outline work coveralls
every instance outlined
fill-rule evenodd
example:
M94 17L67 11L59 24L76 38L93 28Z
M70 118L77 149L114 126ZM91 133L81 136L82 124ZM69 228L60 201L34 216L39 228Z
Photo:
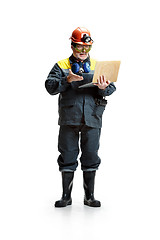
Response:
M100 89L96 86L84 88L79 88L79 86L86 83L91 82L93 77L96 61L89 57L82 63L88 62L90 65L90 73L80 73L83 77L82 81L67 83L67 77L71 68L72 64L77 61L72 54L71 57L60 61L54 65L47 78L45 85L48 92L52 95L59 94L59 118L58 123L60 126L58 142L58 149L60 153L58 158L59 170L62 171L75 171L78 165L77 157L81 148L81 155L80 159L81 163L81 169L84 171L92 171L97 170L99 165L101 161L98 155L99 143L100 136L102 124L102 116L106 106L106 100L103 98L112 94L116 89L114 84L110 83L108 87L104 90ZM80 149L79 147L79 138L80 139Z

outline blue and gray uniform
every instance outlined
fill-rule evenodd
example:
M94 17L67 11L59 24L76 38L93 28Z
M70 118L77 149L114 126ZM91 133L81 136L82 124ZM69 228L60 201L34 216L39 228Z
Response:
M79 88L79 86L85 83L91 82L93 77L96 61L89 57L82 63L88 62L90 65L90 73L80 73L83 77L84 80L70 83L67 82L67 77L69 73L69 69L71 69L72 65L76 60L73 55L71 57L60 61L56 63L50 72L46 81L45 84L47 91L52 95L59 94L59 118L58 123L60 126L58 146L60 153L58 160L59 167L60 171L75 171L78 164L77 158L79 153L79 137L80 135L81 158L80 156L81 166L82 170L86 171L89 170L96 170L100 163L100 159L98 156L99 143L100 133L102 125L102 116L105 109L105 101L103 97L111 95L116 89L114 84L112 82L104 91L95 86L87 88Z

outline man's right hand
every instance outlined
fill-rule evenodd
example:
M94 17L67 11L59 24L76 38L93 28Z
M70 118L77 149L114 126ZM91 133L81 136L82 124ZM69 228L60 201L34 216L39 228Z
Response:
M72 69L69 69L69 75L67 77L67 82L70 83L74 81L82 81L83 79L83 77L75 74L70 70Z

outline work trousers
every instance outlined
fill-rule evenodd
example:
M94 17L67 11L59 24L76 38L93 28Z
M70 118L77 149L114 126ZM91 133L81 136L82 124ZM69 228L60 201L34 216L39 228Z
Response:
M81 163L81 169L84 171L92 171L97 170L99 165L101 161L98 155L99 143L101 128L92 128L85 125L80 126L66 125L62 125L59 130L58 147L60 154L58 158L59 170L62 171L75 171L78 165L77 157L78 157L80 149L81 151L80 161Z

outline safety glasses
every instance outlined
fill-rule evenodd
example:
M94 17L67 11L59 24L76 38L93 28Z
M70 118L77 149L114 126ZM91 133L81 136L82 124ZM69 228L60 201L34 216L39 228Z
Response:
M91 50L92 46L93 45L86 45L76 44L74 47L76 50L77 51L81 53L82 52L85 50L86 54L87 53Z

